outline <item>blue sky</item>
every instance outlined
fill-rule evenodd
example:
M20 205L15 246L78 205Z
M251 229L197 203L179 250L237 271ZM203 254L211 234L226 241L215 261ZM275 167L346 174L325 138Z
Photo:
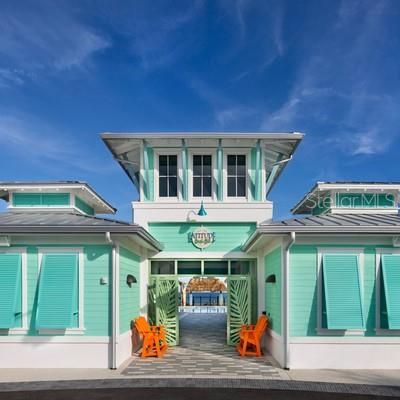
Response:
M133 186L99 139L99 133L105 131L302 131L306 137L270 195L275 202L275 218L289 217L289 208L318 180L378 180L399 181L397 166L400 148L400 55L400 1L334 1L190 0L152 1L2 1L0 33L0 180L54 180L75 179L87 181L119 209L118 218L130 219L130 202L136 195Z

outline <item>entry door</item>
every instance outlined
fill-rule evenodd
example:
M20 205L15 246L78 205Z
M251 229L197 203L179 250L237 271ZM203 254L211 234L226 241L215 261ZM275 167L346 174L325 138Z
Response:
M179 320L178 316L179 290L178 278L175 276L154 276L150 278L150 284L148 288L148 311L149 321L151 325L163 325L166 330L168 344L173 346L179 344Z
M242 324L251 324L251 281L250 276L228 276L228 310L227 333L227 343L233 345L239 342L239 334Z

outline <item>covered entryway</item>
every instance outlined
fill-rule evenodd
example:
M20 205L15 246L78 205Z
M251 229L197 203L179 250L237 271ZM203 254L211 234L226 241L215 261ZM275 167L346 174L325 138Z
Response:
M254 323L257 318L256 291L256 278L255 274L256 266L255 260L232 260L228 259L218 260L205 260L156 260L151 262L151 274L148 289L148 317L151 325L164 325L167 331L167 340L170 346L180 345L181 331L180 327L179 308L182 304L182 294L180 290L180 280L191 277L209 278L218 276L225 279L227 290L226 308L227 312L224 325L224 332L225 344L234 345L239 341L239 332L242 325ZM208 320L203 320L205 329L213 331L212 319L210 315ZM192 342L194 346L196 342L194 338Z

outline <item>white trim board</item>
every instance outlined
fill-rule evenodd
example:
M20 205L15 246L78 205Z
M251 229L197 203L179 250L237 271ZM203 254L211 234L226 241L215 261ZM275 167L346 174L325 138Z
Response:
M374 342L345 343L325 342L307 342L293 342L293 338L290 345L291 361L291 368L296 369L400 369L400 348L399 343L393 342L382 343Z
M164 259L168 260L173 259L181 259L185 260L190 259L213 259L217 260L224 259L255 259L256 257L249 256L249 254L242 252L209 252L200 251L196 252L161 252L150 258L150 260L155 260Z

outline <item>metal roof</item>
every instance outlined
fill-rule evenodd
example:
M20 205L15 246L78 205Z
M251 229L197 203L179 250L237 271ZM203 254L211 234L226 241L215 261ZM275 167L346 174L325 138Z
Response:
M72 189L81 188L86 190L89 195L94 197L103 206L97 211L100 213L115 213L117 210L93 189L88 183L84 181L63 180L61 181L0 181L0 197L8 201L9 197L9 191L14 189L23 188L29 189L42 188L55 188ZM95 202L92 204L97 208Z
M274 234L287 234L293 232L299 233L320 234L387 234L400 235L400 214L324 214L324 215L301 217L303 218L294 218L266 223L260 224L254 233L251 235L243 246L243 251L247 251L255 242L259 238L263 235Z
M159 147L160 140L165 141L165 148L178 148L184 145L189 148L217 148L221 139L221 147L238 148L244 148L255 147L259 141L264 156L267 185L267 194L272 188L277 179L294 153L299 143L305 135L297 132L289 133L241 132L148 132L143 133L138 132L136 133L103 133L101 136L103 140L115 159L121 166L134 184L139 189L139 179L141 152L144 142L150 147Z
M285 220L276 221L266 224L262 224L259 226L263 228L272 227L383 227L400 226L400 214L323 214L325 215L311 216L300 218L293 218Z
M0 234L23 233L52 233L69 234L102 233L107 232L119 234L136 234L157 250L161 250L162 246L156 239L141 226L136 224L105 218L93 217L75 213L62 213L55 212L51 213L39 212L14 212L8 212L0 213Z
M356 181L319 181L314 184L310 191L306 193L303 197L290 211L294 214L310 214L315 203L320 195L322 199L329 190L365 190L378 192L382 190L400 191L400 182Z

